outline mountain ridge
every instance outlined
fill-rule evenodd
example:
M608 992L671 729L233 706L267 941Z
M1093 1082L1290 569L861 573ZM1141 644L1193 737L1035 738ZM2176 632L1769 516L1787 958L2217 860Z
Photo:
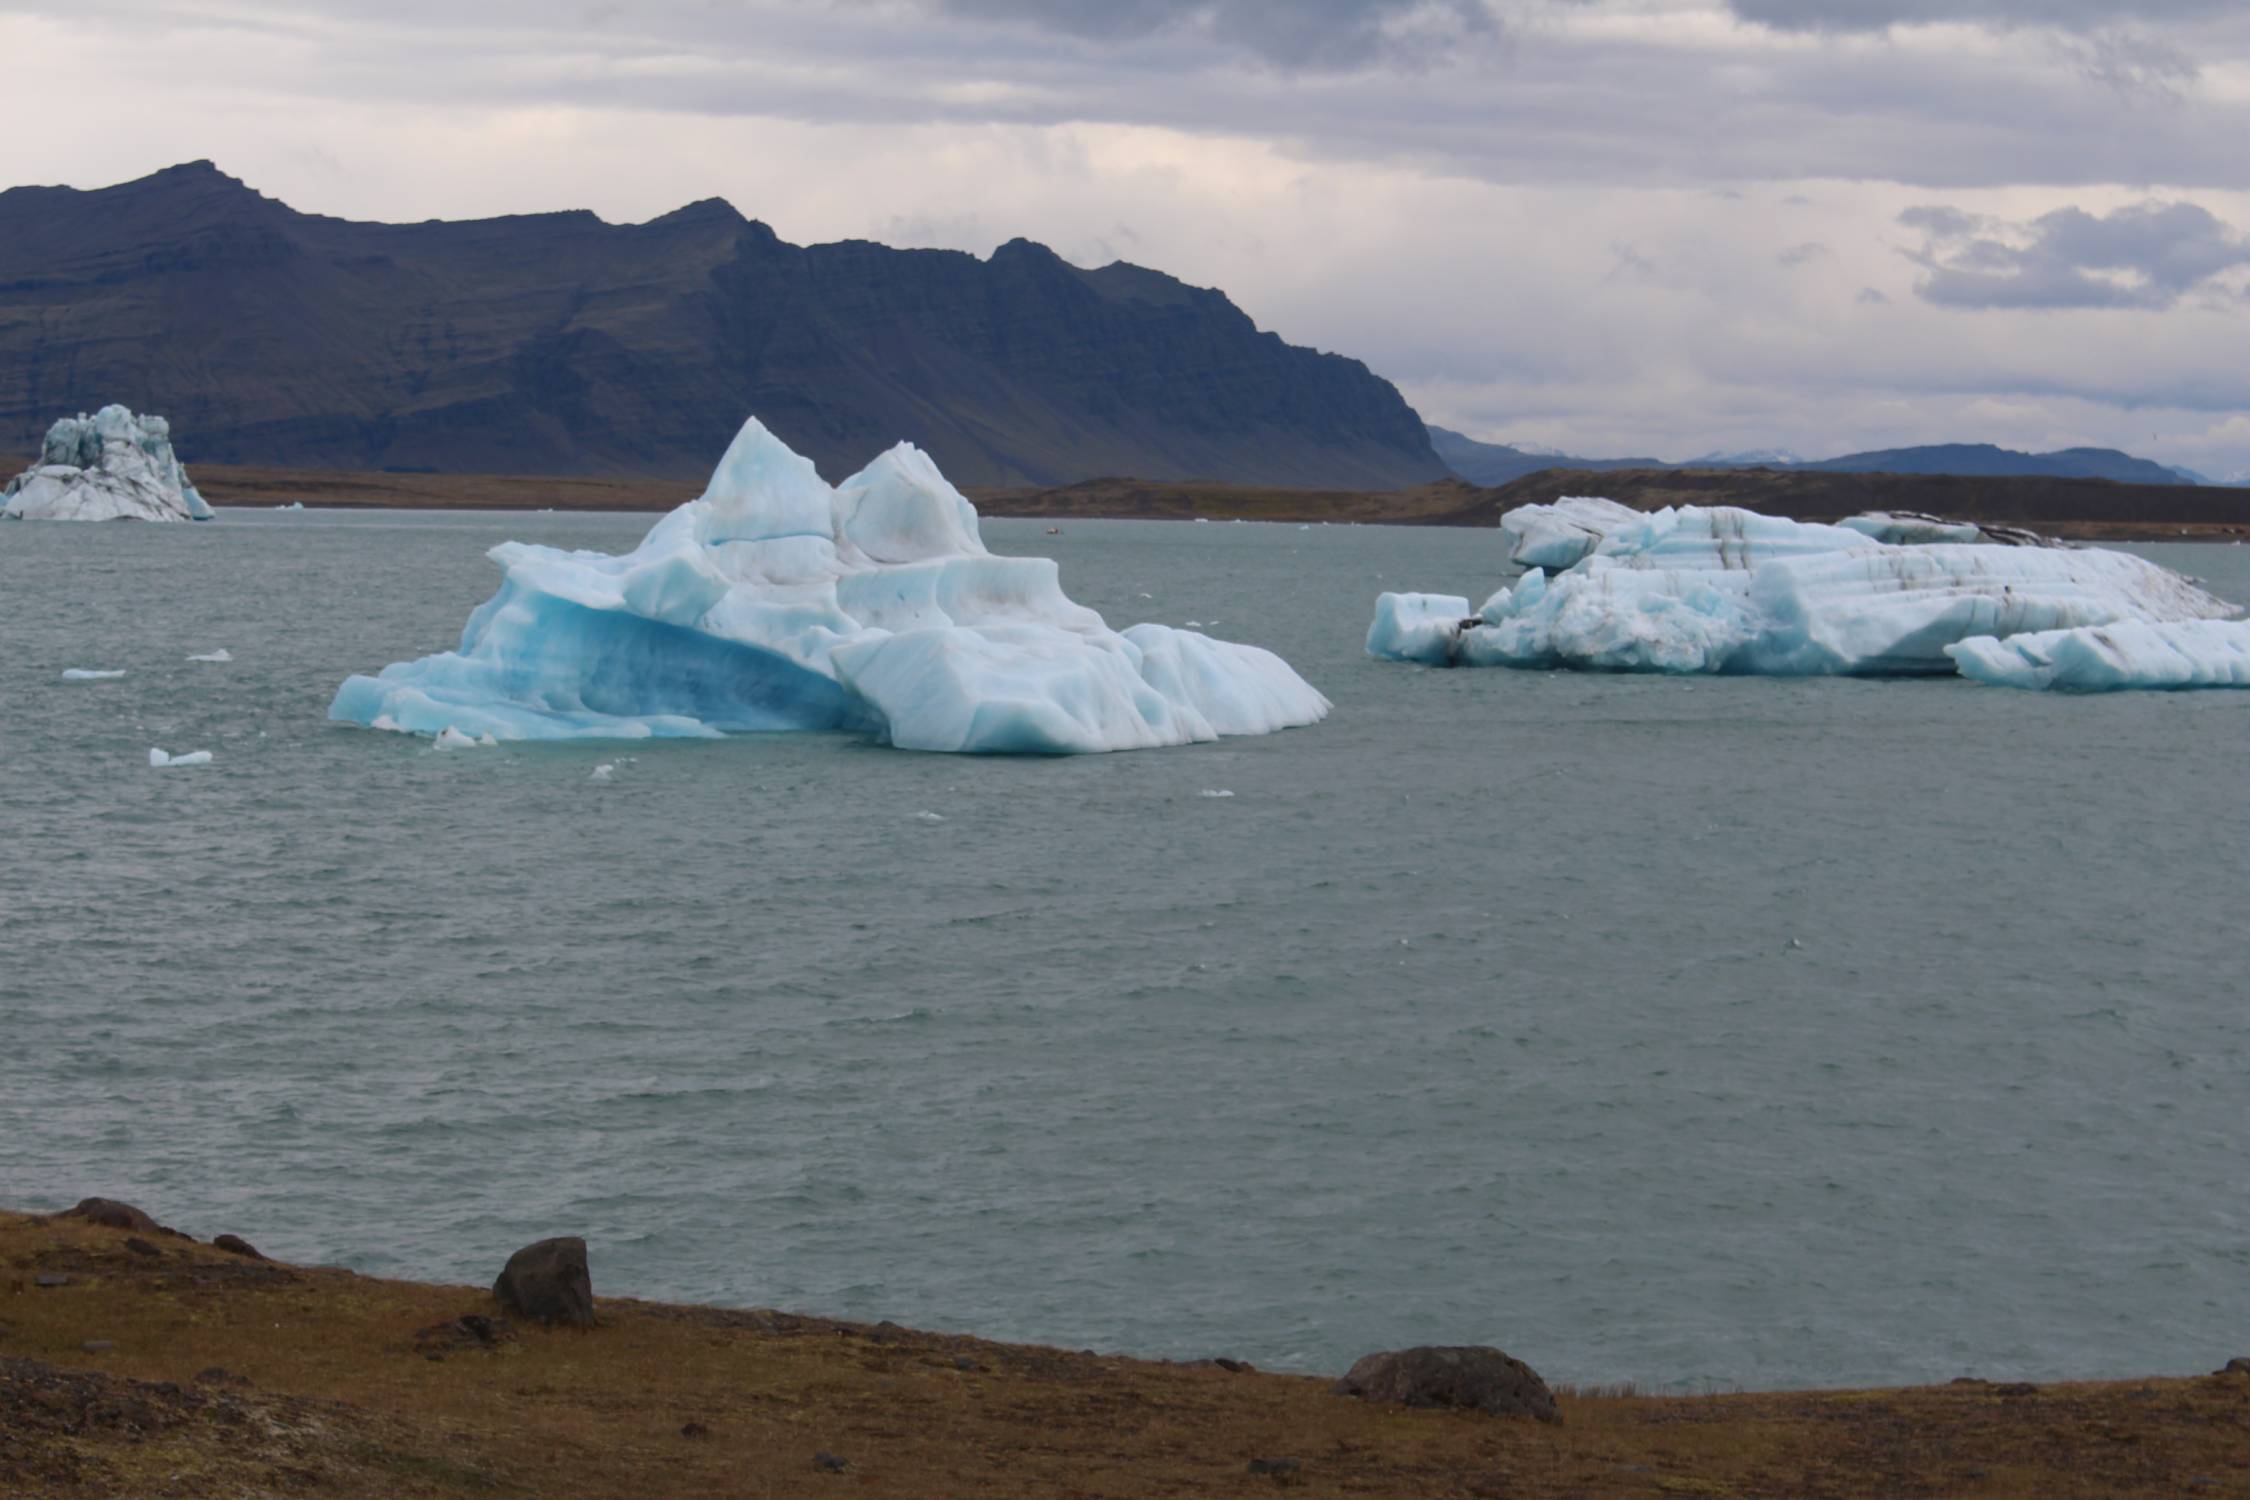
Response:
M29 453L52 420L114 400L169 416L186 461L328 468L682 476L701 474L751 413L837 479L902 438L922 445L959 484L1059 483L1119 471L1248 482L1385 486L1424 483L1445 473L1416 416L1395 388L1352 358L1293 346L1256 324L1222 293L1122 262L1088 270L1020 237L981 259L961 251L895 249L860 239L797 247L721 198L702 199L639 224L612 224L587 210L389 225L302 213L199 160L107 188L19 187L0 192L0 443Z
M1936 476L2100 479L2129 484L2192 485L2211 483L2198 474L2112 449L2079 446L2036 455L1987 443L1928 444L1847 454L1823 460L1808 460L1776 450L1708 454L1676 464L1650 458L1590 459L1558 452L1485 442L1430 424L1432 446L1458 476L1480 485L1502 485L1548 468L1580 471L1748 469L1770 468L1839 473L1887 473Z

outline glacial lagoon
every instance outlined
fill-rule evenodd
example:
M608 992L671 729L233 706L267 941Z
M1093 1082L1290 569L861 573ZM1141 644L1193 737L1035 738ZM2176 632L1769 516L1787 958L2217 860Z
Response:
M1119 627L1147 619L1273 648L1337 706L1322 725L1186 748L1039 761L908 754L839 733L456 750L325 721L346 675L446 647L497 577L482 550L507 538L620 552L649 516L224 511L211 527L12 527L0 536L1 662L0 1201L32 1208L108 1193L203 1234L233 1228L287 1259L472 1283L528 1238L583 1232L603 1292L796 1308L1065 1345L1333 1372L1372 1347L1489 1341L1558 1379L1691 1389L2195 1372L2235 1355L2250 1314L2250 1207L2235 1143L2250 1060L2239 894L2250 884L2250 694L2028 695L1968 684L1431 671L1368 660L1361 645L1376 594L1407 587L1482 597L1503 569L1497 533L1379 528L985 521L993 551L1057 557L1066 589ZM2250 601L2250 548L2134 548ZM152 769L151 746L212 763Z

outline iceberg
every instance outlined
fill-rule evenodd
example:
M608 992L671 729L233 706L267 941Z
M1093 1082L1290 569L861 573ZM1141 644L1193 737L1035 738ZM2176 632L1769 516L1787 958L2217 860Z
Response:
M1796 522L1729 507L1658 511L1607 531L1583 559L1553 576L1536 566L1469 615L1457 596L1388 594L1379 597L1366 648L1377 657L1428 664L1689 673L1904 675L1952 673L1958 668L1949 647L1974 636L2002 637L2127 622L2221 620L2240 612L2180 575L2131 554L2103 550L1946 542L1893 546L1851 528Z
M196 751L173 755L159 748L151 748L148 753L148 763L151 768L193 767L211 764L214 758L211 751Z
M99 669L67 668L60 673L60 680L67 682L84 682L113 680L125 677L128 673L123 669Z
M1962 675L1978 682L2009 687L2089 692L2127 689L2250 688L2250 622L2196 619L2153 623L2133 622L2016 634L2004 638L1976 635L1946 648Z
M498 593L471 614L457 649L347 679L331 704L332 719L426 735L528 739L710 737L745 731L854 730L906 749L979 753L1080 753L1185 744L1315 723L1331 705L1272 652L1150 623L1118 632L1063 594L1053 559L993 556L980 540L976 511L918 448L902 443L835 488L752 417L727 450L703 495L661 518L634 551L621 556L509 542L490 551L504 578Z
M112 404L94 415L59 419L48 431L39 462L12 480L0 494L0 517L33 520L210 520L213 516L172 450L169 423L161 416L137 416L125 406Z

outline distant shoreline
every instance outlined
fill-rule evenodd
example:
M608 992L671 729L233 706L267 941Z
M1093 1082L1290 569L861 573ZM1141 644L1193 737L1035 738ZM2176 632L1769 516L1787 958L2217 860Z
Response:
M1053 520L1142 519L1382 524L1492 528L1505 510L1570 494L1600 494L1646 510L1669 504L1732 504L1802 520L1831 520L1866 509L1910 510L2023 527L2075 541L2228 541L2250 538L2250 489L2126 485L2097 480L1810 473L1784 470L1547 470L1492 489L1451 480L1399 491L1326 490L1181 481L1095 479L1057 487L973 488L966 491L983 516ZM297 502L319 508L658 513L696 497L701 480L626 477L485 475L294 469L192 464L198 489L214 507L272 508Z
M520 1494L563 1500L617 1495L858 1493L888 1495L1247 1494L1300 1485L1310 1494L1544 1497L1671 1494L2120 1493L2250 1484L2250 1361L2227 1373L2031 1385L2001 1370L1936 1386L1675 1396L1557 1387L1560 1423L1354 1400L1324 1378L1260 1372L1215 1350L1190 1364L1024 1345L814 1316L603 1298L603 1246L590 1245L596 1327L547 1329L503 1308L485 1288L421 1284L268 1260L231 1235L204 1245L125 1208L141 1227L62 1215L0 1213L0 1491L28 1496L268 1493L280 1473L297 1492L350 1496Z

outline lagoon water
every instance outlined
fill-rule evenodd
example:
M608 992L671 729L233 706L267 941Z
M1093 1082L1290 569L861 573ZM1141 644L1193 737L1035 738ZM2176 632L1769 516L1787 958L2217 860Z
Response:
M1360 654L1373 595L1400 586L1484 596L1502 570L1497 533L1376 528L987 522L995 549L1057 555L1068 591L1119 625L1150 618L1275 647L1338 704L1321 727L1189 749L1043 762L912 756L833 736L458 752L323 722L342 676L446 646L497 579L481 551L505 537L620 550L649 517L231 512L209 527L19 525L0 529L0 1204L33 1208L119 1195L201 1235L234 1229L280 1257L479 1283L528 1238L583 1232L603 1292L787 1307L1066 1345L1331 1372L1372 1347L1496 1342L1554 1378L1686 1389L2197 1372L2250 1350L2250 1175L2243 1170L2250 1057L2244 891L2250 888L2250 693L2076 699L1929 682L1703 680L1414 670ZM2250 601L2250 548L2144 549ZM215 751L209 768L150 770L148 748ZM70 668L126 668L121 680L62 683Z

